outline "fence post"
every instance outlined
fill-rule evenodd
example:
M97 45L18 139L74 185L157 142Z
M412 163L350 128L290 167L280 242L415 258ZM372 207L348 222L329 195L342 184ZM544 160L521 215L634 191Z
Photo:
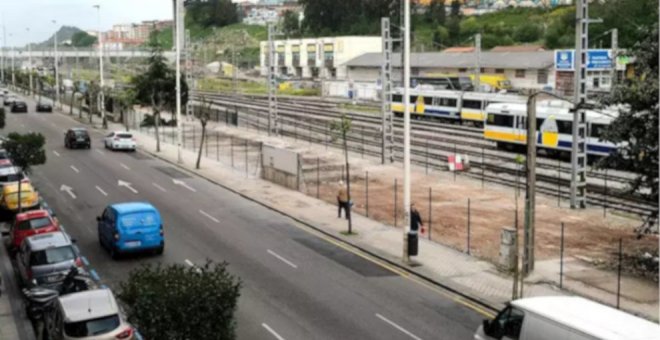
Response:
M369 184L368 175L369 175L368 171L366 171L365 182L365 187L366 195L365 193L366 199L365 198L366 203L365 205L366 213L366 217L369 217Z
M605 189L604 197L603 216L604 217L608 216L607 215L608 197L608 182L607 180L608 170L606 167L605 171L604 182L604 191Z
M234 135L230 136L230 140L231 156L231 162L232 170L234 167L234 147L233 136Z
M208 137L206 133L203 133L202 136L202 141L205 145L205 157L208 158L208 150L209 152L208 145Z
M428 237L430 241L432 238L431 234L432 232L432 187L429 187L429 202L428 221Z
M558 159L557 172L557 198L558 196L557 202L557 206L560 207L561 203L561 159Z
M186 135L185 131L186 132L185 126L186 125L182 124L182 144L183 144L182 148L185 149L186 141ZM147 131L148 133L148 130Z
M394 225L396 228L397 224L397 180L395 177L394 186Z
M216 159L219 163L219 152L220 148L219 137L219 131L216 131Z
M330 138L329 127L328 123L326 122L325 126L326 128L326 132L324 137L325 144L325 148L327 152L328 146L328 139Z
M249 142L246 138L245 141L245 166L246 176L247 178L249 173L249 169L248 154Z
M616 302L617 309L620 309L620 300L621 280L622 260L623 255L622 254L622 238L619 238L619 259L618 264L617 285L617 304Z
M196 125L193 124L193 149L197 148L196 147Z
M311 146L312 142L312 127L311 122L308 122L308 137L309 143Z
M316 198L319 199L320 195L320 159L321 158L317 157L317 183Z
M429 160L428 139L426 140L425 151L425 167L426 175L428 175L429 165Z
M559 289L563 288L563 267L564 247L564 232L565 226L564 222L561 222L561 226L560 247L560 272Z
M364 150L365 146L364 141L364 126L362 126L361 129L361 157L364 158Z
M456 152L457 152L456 150L457 146L456 148L456 143L454 143L454 162L456 162ZM456 180L456 174L457 170L456 167L454 167L453 176L454 174L453 179L455 183Z
M294 141L297 142L298 136L297 134L298 124L297 120L294 120Z
M484 189L485 173L484 175L485 167L485 155L484 148L482 145L481 152L481 185L482 189Z
M470 198L468 198L467 205L467 254L470 255L470 243L471 215L471 211L470 202L471 204Z

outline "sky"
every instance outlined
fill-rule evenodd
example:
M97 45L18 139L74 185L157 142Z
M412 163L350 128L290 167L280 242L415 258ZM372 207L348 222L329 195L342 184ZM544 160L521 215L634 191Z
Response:
M97 4L101 5L101 17L100 21L102 30L108 30L114 24L139 22L145 20L157 20L172 19L172 0L0 0L0 24L5 26L7 37L7 46L24 46L29 42L37 43L48 39L61 26L75 26L84 30L98 30L98 20L97 11L93 6ZM2 30L0 25L0 40L2 40ZM56 25L51 20L57 20Z

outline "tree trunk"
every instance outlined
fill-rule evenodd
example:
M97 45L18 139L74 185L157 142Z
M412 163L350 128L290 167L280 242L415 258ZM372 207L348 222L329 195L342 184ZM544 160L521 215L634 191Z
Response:
M71 96L70 105L70 115L73 115L73 108L75 101L75 91L73 91Z
M199 147L197 160L196 165L196 169L200 169L200 165L203 148L205 137L206 139L206 122L203 122L201 123L202 127L202 132L201 139Z
M347 140L346 131L342 131L346 167L346 176L345 181L346 179L347 195L348 201L346 209L346 212L348 216L348 233L351 234L352 232L352 216L351 212L352 208L351 196L350 183L350 170L347 145Z
M154 123L156 139L157 144L156 147L156 152L160 152L161 150L160 145L159 130L160 112L156 109L154 109Z

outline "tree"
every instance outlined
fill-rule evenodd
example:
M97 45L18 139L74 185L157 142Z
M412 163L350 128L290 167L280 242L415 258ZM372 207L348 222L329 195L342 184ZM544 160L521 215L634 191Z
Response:
M72 86L72 90L70 104L70 115L73 115L73 109L75 104L75 100L76 94L79 94L80 92L79 83L78 81L74 81Z
M298 17L299 17L298 13L291 10L286 10L283 14L282 23L282 27L285 34L287 38L291 36L299 33L299 22Z
M198 107L197 105L195 114L199 120L202 128L202 132L196 165L196 169L200 169L200 165L203 148L204 143L206 138L206 128L207 124L210 119L211 115L211 102L207 101L206 97L202 96L200 99L200 103Z
M658 202L658 118L659 112L658 99L658 23L640 29L639 35L645 37L633 46L632 53L634 57L635 76L625 80L614 88L611 94L603 99L604 105L616 105L619 109L619 115L608 127L603 138L620 146L615 153L606 158L600 163L601 168L607 166L638 173L637 177L629 183L628 191L633 192L637 191L653 202ZM658 216L656 211L641 229L648 231L653 225Z
M96 82L92 80L87 90L85 99L86 99L88 106L88 111L89 123L92 124L93 122L93 115L98 114L99 110L100 100L99 102L100 86ZM80 111L80 116L82 119L82 114Z
M458 0L453 0L451 3L450 15L453 17L460 17L461 15L461 2Z
M345 178L346 188L347 192L348 204L346 208L346 214L348 217L348 234L352 234L352 216L351 212L352 206L351 194L350 185L350 168L348 155L347 136L351 129L352 123L351 118L344 113L341 117L339 121L332 121L330 127L331 131L335 134L335 138L341 138L342 142L345 159L345 163L346 169Z
M443 25L445 24L446 15L446 11L445 7L444 0L431 0L427 8L425 15L425 21L432 24Z
M459 0L453 0L451 4L450 17L447 24L447 28L449 32L449 35L452 45L456 45L460 43L461 40L460 36L461 32L460 22L461 24L461 10L460 12L461 4Z
M114 98L117 104L119 110L122 123L124 124L127 131L129 130L129 113L132 113L133 105L136 99L136 94L133 88L124 88L117 92Z
M93 45L97 42L97 38L83 31L73 34L73 35L71 39L71 45L75 47L89 47Z
M303 27L305 32L310 32L315 35L360 34L375 34L380 32L380 21L382 17L390 17L391 22L397 23L400 4L400 0L358 0L348 1L326 0L300 0L299 3L304 9L304 16Z
M174 340L195 339L234 339L236 323L234 314L237 308L237 302L240 295L240 281L227 272L227 263L218 264L208 261L204 266L193 267L176 264L165 266L161 264L143 266L130 272L128 279L120 284L118 297L127 307L127 320L134 325L146 339L170 339Z
M6 112L4 107L0 107L0 129L4 129L6 122Z
M20 169L22 173L27 174L31 172L32 166L40 165L46 163L46 154L44 149L45 139L43 135L39 133L31 133L21 134L13 132L9 134L3 146L9 155L14 165ZM22 206L21 208L22 181L18 180L18 211L21 212Z
M236 5L230 0L188 0L185 2L186 12L186 25L200 26L204 28L211 27L221 27L235 23L239 21L238 13Z
M538 41L541 37L543 32L542 31L542 27L537 24L533 22L526 22L516 28L514 32L513 37L517 42L527 43L534 42Z
M174 70L166 64L166 60L163 54L162 46L158 39L158 32L154 31L151 35L150 41L151 55L148 60L148 65L146 71L132 78L132 84L135 90L135 97L136 103L146 106L151 106L155 123L156 144L156 151L160 153L160 137L158 131L161 119L161 113L165 110L172 112L176 109L176 76ZM183 76L181 78L181 104L186 105L188 98L188 88Z

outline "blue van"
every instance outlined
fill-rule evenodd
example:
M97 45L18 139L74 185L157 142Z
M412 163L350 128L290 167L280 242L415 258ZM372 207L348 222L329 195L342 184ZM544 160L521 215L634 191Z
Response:
M109 251L112 258L116 258L122 253L145 251L152 251L158 254L162 254L164 250L164 237L162 220L159 212L152 204L145 202L130 202L110 205L104 210L102 215L97 217L98 227L98 235L100 244Z

